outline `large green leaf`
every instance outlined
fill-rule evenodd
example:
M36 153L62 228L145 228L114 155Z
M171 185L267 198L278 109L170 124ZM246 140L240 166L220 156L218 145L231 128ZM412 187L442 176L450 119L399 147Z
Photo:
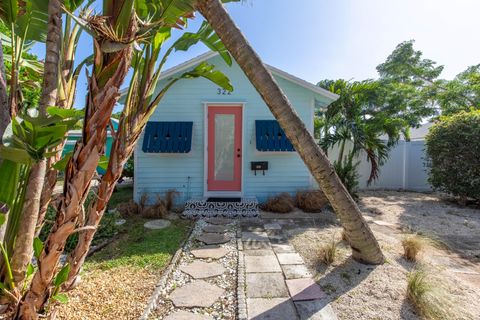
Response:
M13 147L12 146L0 145L0 159L2 159L12 161L16 163L23 164L30 164L31 160L31 159L27 151L24 149ZM3 180L1 180L3 184Z
M15 199L17 190L16 186L17 186L20 176L20 164L9 160L3 160L0 166L0 201L11 206Z
M70 266L67 262L67 264L62 267L62 268L56 276L54 280L54 285L57 287L59 287L67 280L69 272L70 272Z
M33 40L43 42L45 42L48 22L48 1L44 0L30 0L26 1L16 1L18 6L18 12L14 22L15 24L16 34L27 40Z
M0 16L4 22L8 25L10 25L16 21L18 10L18 1L16 0L2 0L0 3Z
M225 62L230 66L233 62L229 53L218 36L211 27L208 22L204 21L199 29L196 33L185 32L173 45L173 47L176 51L180 50L182 51L186 51L192 46L196 44L200 41L213 51L218 52Z
M195 12L195 0L135 0L135 9L137 14L141 19L155 23L161 26L167 26L180 28L184 25L179 24L181 18L189 15Z
M228 77L218 70L215 69L215 66L210 64L205 61L197 66L192 70L181 75L180 78L186 78L184 79L203 77L209 80L218 85L224 89L231 91L233 91L233 86L232 86Z

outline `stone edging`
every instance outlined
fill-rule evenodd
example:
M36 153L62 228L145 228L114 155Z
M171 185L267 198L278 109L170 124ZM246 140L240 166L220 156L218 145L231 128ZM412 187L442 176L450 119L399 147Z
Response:
M241 238L241 232L240 227L237 230L237 245L238 251L237 274L237 310L238 320L247 320L247 309L245 289L246 288L245 271L245 265L243 249L243 244Z
M158 282L154 291L150 297L146 306L142 314L139 318L139 320L147 320L150 314L157 306L157 301L161 294L171 274L174 270L178 263L180 259L185 246L189 241L191 237L196 224L196 221L190 228L188 235L184 240L180 247L176 252L169 264L164 270L163 274Z

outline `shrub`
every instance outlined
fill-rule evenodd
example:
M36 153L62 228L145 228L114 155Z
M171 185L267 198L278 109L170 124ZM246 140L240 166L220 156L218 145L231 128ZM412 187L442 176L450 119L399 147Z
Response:
M295 202L293 198L290 194L286 193L282 193L274 197L269 197L266 202L260 205L260 208L265 211L280 213L288 213L294 210L295 206Z
M132 154L125 164L124 167L122 174L122 178L124 177L128 177L133 178L134 176L134 155Z
M442 117L440 121L431 127L429 133L426 137L426 152L429 159L427 165L430 169L428 180L434 189L449 193L459 198L464 204L469 197L480 201L480 111L472 111L470 112L462 112L449 117Z
M350 152L344 159L343 161L334 161L333 165L335 170L337 174L349 193L354 199L358 199L357 191L359 182L359 175L357 171L360 161L354 162L354 153Z
M296 194L296 206L305 212L319 212L329 203L323 192L320 190L311 190L309 191L298 191Z

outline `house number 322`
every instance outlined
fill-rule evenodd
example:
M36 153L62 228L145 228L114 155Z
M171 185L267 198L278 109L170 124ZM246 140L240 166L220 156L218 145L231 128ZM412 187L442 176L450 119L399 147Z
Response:
M227 89L218 88L217 91L217 95L231 95L231 91L225 90Z

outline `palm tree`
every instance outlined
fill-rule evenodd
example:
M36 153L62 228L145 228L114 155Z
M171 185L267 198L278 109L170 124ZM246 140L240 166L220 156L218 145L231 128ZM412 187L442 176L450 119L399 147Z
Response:
M246 75L262 97L315 179L319 184L337 214L350 241L353 258L364 263L375 264L383 264L384 258L378 243L362 215L358 207L345 188L324 153L319 147L291 105L289 101L263 63L225 10L220 0L197 0L197 8L210 24L222 40L225 46L233 56Z
M399 109L396 105L386 101L385 87L378 81L369 80L354 82L350 82L340 79L335 81L329 80L324 80L318 83L319 86L339 95L339 99L332 103L327 109L316 114L323 120L316 122L320 125L316 128L322 133L320 145L324 151L339 144L339 153L336 163L342 168L342 162L348 163L348 157L343 157L346 151L346 143L350 142L351 147L350 154L357 158L364 151L370 166L370 173L367 183L371 183L378 178L380 168L388 158L389 151L398 141L402 134L407 137L410 123L407 119L409 113ZM380 136L387 136L386 141Z

